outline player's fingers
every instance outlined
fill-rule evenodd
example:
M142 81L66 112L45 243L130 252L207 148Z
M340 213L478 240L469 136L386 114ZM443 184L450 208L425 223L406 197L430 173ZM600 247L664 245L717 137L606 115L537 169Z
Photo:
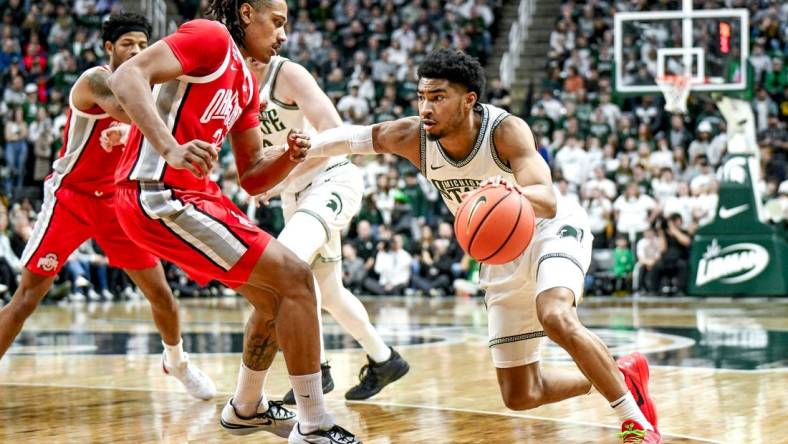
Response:
M185 163L183 166L198 178L203 178L203 176L198 170L192 163Z
M198 148L199 150L207 152L210 156L210 157L214 159L218 159L218 151L217 147L213 144L197 139L191 141L190 145Z
M295 142L298 147L307 148L307 149L311 147L311 141L308 139L301 138L297 138Z
M193 145L188 148L188 152L194 156L202 160L209 169L209 171L212 167L214 158L210 152L200 147L199 147Z
M187 153L184 157L184 162L188 169L197 175L198 178L202 178L206 173L210 171L208 164L204 159L191 153Z

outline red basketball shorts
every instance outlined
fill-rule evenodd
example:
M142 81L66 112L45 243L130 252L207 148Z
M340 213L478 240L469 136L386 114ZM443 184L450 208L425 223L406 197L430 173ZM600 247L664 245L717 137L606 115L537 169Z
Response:
M56 275L65 264L70 256L82 243L93 238L106 255L111 266L125 269L138 270L152 267L158 263L157 258L136 244L125 234L117 219L112 196L98 196L79 193L67 188L55 189L49 180L45 185L45 194L43 206L22 256L22 262L31 272L46 276Z
M201 286L215 279L232 288L245 283L271 239L270 235L251 223L241 211L213 185L209 190L202 192L170 189L162 184L145 184L137 186L121 186L116 190L115 199L121 225L129 237L156 256L176 264Z

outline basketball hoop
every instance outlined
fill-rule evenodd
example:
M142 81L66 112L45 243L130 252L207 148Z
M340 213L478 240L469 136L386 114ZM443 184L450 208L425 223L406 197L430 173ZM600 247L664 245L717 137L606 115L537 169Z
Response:
M666 101L665 110L671 113L686 114L687 110L687 101L692 85L692 77L689 73L682 75L667 75L657 78L656 82L664 96Z

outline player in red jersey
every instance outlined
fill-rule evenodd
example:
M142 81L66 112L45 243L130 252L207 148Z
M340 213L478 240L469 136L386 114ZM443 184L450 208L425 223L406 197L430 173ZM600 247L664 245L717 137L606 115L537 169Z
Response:
M247 56L267 63L286 39L287 5L284 0L210 0L209 12L221 21L199 20L188 22L113 73L109 86L134 123L116 175L117 191L115 197L120 224L133 240L151 252L182 267L198 284L215 279L237 290L255 306L247 325L240 379L250 380L246 387L261 396L264 377L280 345L283 349L298 407L298 421L279 403L260 402L254 416L259 423L238 425L251 432L264 428L297 444L313 442L353 444L358 442L353 435L337 425L324 407L319 362L319 342L314 280L308 265L247 219L208 177L221 144L229 133L241 185L251 196L263 193L282 179L302 160L310 144L307 137L295 132L288 137L288 155L263 157L261 134L259 128L259 100L256 80L245 64Z
M111 265L123 268L151 303L154 321L162 337L165 350L162 362L165 373L175 376L182 382L190 394L200 399L210 399L215 393L215 384L189 361L187 354L183 352L177 304L166 281L162 266L155 257L131 241L122 230L115 215L113 196L114 192L114 172L123 148L105 142L117 138L128 118L118 104L107 85L110 73L147 47L151 26L144 17L136 14L112 15L103 25L103 41L109 57L109 65L92 68L83 73L71 90L67 124L64 129L64 144L46 182L44 203L31 237L22 256L23 267L21 282L10 303L0 311L0 358L4 354L47 291L72 252L84 242L93 237L105 252Z

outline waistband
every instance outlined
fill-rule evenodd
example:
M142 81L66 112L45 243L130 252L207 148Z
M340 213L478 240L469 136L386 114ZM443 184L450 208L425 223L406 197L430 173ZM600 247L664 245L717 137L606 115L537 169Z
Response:
M332 165L322 171L320 174L323 174L336 168L350 164L350 160L346 159L342 161ZM313 185L313 181L304 186L302 189L292 194L297 201L299 197Z

